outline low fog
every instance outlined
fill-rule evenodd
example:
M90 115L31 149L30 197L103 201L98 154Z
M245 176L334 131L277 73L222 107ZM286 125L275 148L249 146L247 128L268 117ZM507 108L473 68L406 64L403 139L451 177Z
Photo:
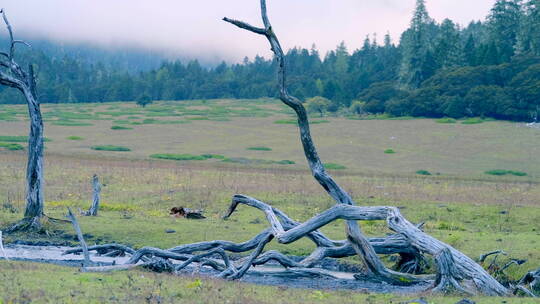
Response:
M137 47L184 57L199 58L208 61L239 61L245 56L252 57L256 55L269 56L270 52L264 39L236 28L220 20L224 16L244 20L256 25L260 24L258 0L200 0L196 1L178 0L156 0L152 1L134 0L23 0L6 0L2 2L16 31L26 37L42 38L65 42L88 43L104 47ZM269 0L268 4L270 17L285 49L295 46L310 48L314 42L323 54L336 46L341 41L345 41L350 51L360 47L366 35L376 33L380 42L388 31L395 42L399 40L399 34L408 26L416 0ZM430 15L439 22L447 17L463 25L471 21L484 19L493 4L494 0L427 0Z

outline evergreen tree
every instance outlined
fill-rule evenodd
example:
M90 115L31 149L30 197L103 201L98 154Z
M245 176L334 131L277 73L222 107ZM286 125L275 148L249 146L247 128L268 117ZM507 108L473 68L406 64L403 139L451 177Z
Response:
M469 66L474 66L477 64L476 49L476 42L473 35L469 33L469 35L463 49L463 53L465 64Z
M440 26L439 34L435 43L434 55L437 63L437 67L446 68L454 67L463 65L464 61L463 47L462 49L459 30L455 24L449 19L445 19Z
M427 53L430 48L429 39L429 26L435 22L430 18L425 5L425 0L417 0L416 7L410 27L403 35L401 41L402 53L403 57L399 76L402 87L407 88L418 88L425 79L427 79L423 77L427 74L422 70Z
M540 56L540 31L538 30L540 27L540 0L528 0L524 5L523 12L524 10L524 16L521 23L520 31L517 38L518 50L522 53L531 53L537 56Z
M520 25L523 16L521 6L521 0L497 0L488 17L488 29L490 42L493 42L497 47L497 51L501 62L508 62L515 53L517 45L518 34L520 31Z

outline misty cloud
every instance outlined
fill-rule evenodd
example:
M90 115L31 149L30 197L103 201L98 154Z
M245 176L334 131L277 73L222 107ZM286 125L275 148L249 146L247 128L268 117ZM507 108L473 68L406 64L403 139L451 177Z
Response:
M41 37L61 41L86 42L108 47L135 46L193 57L203 57L207 60L220 60L239 61L246 55L252 57L257 54L265 56L270 55L266 41L261 37L239 30L220 20L224 16L244 20L256 25L260 24L258 0L145 0L6 0L2 2L16 31L30 37ZM296 46L310 48L314 42L322 53L334 48L341 40L345 41L350 51L360 47L366 35L378 32L379 42L388 30L396 42L409 23L416 0L268 0L269 14L285 48ZM427 0L428 8L432 16L439 21L447 17L461 24L465 25L474 20L484 19L495 0Z

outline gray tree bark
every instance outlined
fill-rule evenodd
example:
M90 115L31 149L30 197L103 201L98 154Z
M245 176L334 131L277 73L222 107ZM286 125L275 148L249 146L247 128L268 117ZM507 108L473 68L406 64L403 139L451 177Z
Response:
M99 208L100 200L101 184L97 175L95 173L92 178L93 193L93 197L92 204L90 208L85 214L85 215L90 216L97 216Z
M0 84L6 86L18 89L24 96L27 102L30 121L30 129L28 143L28 155L26 179L27 188L26 197L26 206L24 215L25 219L8 230L11 231L28 227L40 227L39 219L44 215L43 190L43 124L42 117L36 91L36 79L33 67L30 63L27 71L23 70L14 59L16 44L24 44L29 46L26 42L14 39L12 29L4 10L1 10L2 16L7 28L10 40L9 51L0 53Z

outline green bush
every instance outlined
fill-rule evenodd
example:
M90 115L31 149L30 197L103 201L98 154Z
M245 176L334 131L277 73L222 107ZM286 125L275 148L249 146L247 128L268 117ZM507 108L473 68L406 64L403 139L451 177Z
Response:
M527 176L527 173L519 171L507 170L498 169L494 170L490 170L485 172L485 174L498 176L511 175L518 176L520 177Z
M484 122L484 120L480 118L470 118L468 119L467 119L461 122L461 124L465 124L469 125L474 124L479 124Z
M427 176L432 175L429 171L425 170L419 170L415 172L417 173L415 174L421 175L425 175Z
M346 169L346 166L334 163L328 163L324 164L324 166L325 169L336 170L341 170Z
M395 154L396 152L392 149L388 149L383 152L386 154Z
M92 146L91 149L99 151L107 151L124 152L131 151L131 149L127 148L128 147L109 145L100 145L98 146Z
M261 146L258 146L254 147L248 147L247 150L260 151L272 151L272 149L268 147Z
M441 118L434 121L438 123L453 124L457 122L457 120L453 118L452 118Z
M70 136L66 138L69 140L73 140L75 141L82 140L85 138L78 136Z
M25 148L21 145L16 143L8 143L0 142L0 148L4 148L11 151L22 150Z
M121 126L112 126L111 129L114 130L133 130L133 128Z

